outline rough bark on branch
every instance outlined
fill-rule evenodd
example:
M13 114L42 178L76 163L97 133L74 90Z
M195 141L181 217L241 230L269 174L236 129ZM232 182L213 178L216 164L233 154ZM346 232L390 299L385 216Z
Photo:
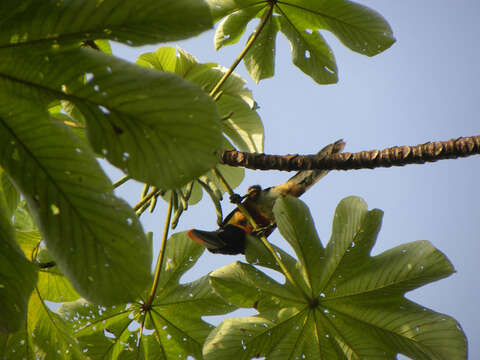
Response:
M292 171L316 169L335 170L370 169L381 167L404 166L410 164L421 164L440 160L471 156L480 154L480 136L472 136L442 141L428 142L424 144L413 146L397 146L381 150L373 150L354 153L338 153L320 159L315 155L269 155L261 153L249 153L232 150L227 150L222 153L221 163L232 166L243 167L260 170L271 170Z

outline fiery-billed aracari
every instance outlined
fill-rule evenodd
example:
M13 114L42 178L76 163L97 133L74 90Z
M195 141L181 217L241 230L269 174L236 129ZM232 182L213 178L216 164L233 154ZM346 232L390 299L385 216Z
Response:
M256 222L259 228L264 229L262 234L266 236L270 235L275 229L275 222L273 214L273 207L275 202L279 197L288 195L298 197L304 193L319 180L328 173L328 170L304 170L297 173L284 183L279 185L262 190L259 185L250 187L242 202L242 204ZM205 231L194 229L189 230L188 235L192 240L200 244L213 253L227 254L232 255L243 253L245 252L245 235L253 233L253 228L243 214L241 210L237 207L226 217L217 231ZM320 158L325 157L333 153L338 153L342 151L345 145L344 141L340 140L325 147L317 154Z

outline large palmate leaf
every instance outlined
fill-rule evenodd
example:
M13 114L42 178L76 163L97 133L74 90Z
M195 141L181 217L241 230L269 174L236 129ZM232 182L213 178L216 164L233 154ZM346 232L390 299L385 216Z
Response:
M15 333L6 335L0 335L0 355L1 359L22 360L53 359L89 359L88 354L84 354L67 323L59 314L50 310L45 304L36 289L30 298L28 309L27 321L23 328Z
M161 0L157 1L145 0L128 1L118 0L44 0L40 1L22 0L2 1L0 5L0 45L45 41L77 41L89 39L109 39L126 43L130 45L137 45L182 39L196 35L210 28L212 24L210 12L207 5L202 0Z
M408 243L372 257L370 253L380 228L382 213L378 210L368 211L364 202L360 198L350 197L342 201L336 209L331 239L326 248L322 246L315 231L309 211L301 201L293 198L284 198L277 201L274 211L279 230L297 254L297 261L283 253L278 253L295 280L295 285L288 282L283 285L275 281L253 266L238 262L217 270L210 275L214 288L231 302L242 307L254 307L260 314L251 317L227 319L210 334L205 344L204 355L206 359L249 359L255 356L264 356L268 359L365 359L369 358L395 359L399 352L413 359L466 359L466 340L459 324L453 319L413 303L404 297L405 293L428 283L450 275L454 269L445 256L426 241ZM247 245L247 256L261 265L278 269L272 262L272 257L266 250L252 249Z
M201 316L223 314L234 309L233 305L227 305L224 300L213 292L207 277L203 277L191 283L179 284L180 277L195 264L204 249L190 240L185 232L172 235L169 239L159 279L157 293L150 308L147 309L139 302L110 307L96 306L81 300L62 305L59 311L67 322L71 324L74 334L84 352L93 358L111 359L124 358L149 359L185 359L190 355L200 360L203 342L213 327L201 319ZM142 336L138 341L141 323L144 325Z
M21 326L25 320L28 300L37 280L37 274L35 266L28 261L15 241L15 231L6 214L5 208L0 205L0 309L0 333L17 331Z
M256 152L263 152L264 132L263 125L259 116L250 90L245 87L246 81L233 72L223 85L220 97L216 100L222 120L222 132L229 137L236 147L241 151ZM187 80L197 84L204 89L207 95L225 73L226 69L214 63L201 64L190 54L183 50L170 47L163 47L154 52L142 54L137 61L137 64L163 71L173 72Z
M216 151L221 149L220 121L217 108L212 99L197 86L171 73L153 71L89 49L54 50L50 52L32 48L22 49L0 49L0 55L3 60L0 65L0 92L16 93L20 96L39 97L44 102L53 98L65 99L76 105L85 117L88 138L95 151L136 179L164 188L178 187L197 177L215 165L218 161ZM85 84L76 80L85 74L88 80Z
M100 167L90 149L63 125L51 122L46 111L41 111L37 103L4 96L0 100L0 141L3 145L0 152L0 163L25 198L44 239L46 245L57 265L79 293L92 301L111 304L135 299L145 288L150 281L150 267L152 255L141 226L134 212L127 203L114 196L111 183Z
M216 30L215 45L217 51L220 47L235 43L239 40L249 22L255 18L261 18L266 21L253 47L246 53L245 62L247 70L255 81L270 77L274 75L275 39L278 31L283 33L291 45L293 63L319 84L335 83L338 79L336 62L331 50L319 31L330 31L346 46L356 52L369 56L374 56L390 47L394 42L391 28L381 15L369 8L347 0L331 0L327 1L309 0L264 1L250 0L207 0L211 7L215 22L224 18Z

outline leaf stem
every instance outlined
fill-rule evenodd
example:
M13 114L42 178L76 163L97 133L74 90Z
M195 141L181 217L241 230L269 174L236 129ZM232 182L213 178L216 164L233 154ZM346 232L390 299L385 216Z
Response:
M209 95L213 97L225 82L238 65L242 60L250 48L258 37L272 14L275 2L271 1L268 9L262 18L261 21L255 30L243 49L234 62L223 76L215 86L210 92Z
M114 189L122 185L127 181L131 179L132 178L128 175L125 175L125 176L121 178L115 182L113 184Z
M157 260L155 271L154 280L151 291L147 300L144 306L147 310L151 305L155 296L158 285L160 275L165 252L168 235L168 231L170 226L173 204L173 191L168 205L167 216L165 221L163 235L159 254Z
M155 187L151 190L151 191L138 202L133 208L134 211L136 211L140 209L141 208L155 196L159 194L160 191Z
M308 295L299 287L286 267L276 252L263 234L260 238L265 246L271 253L280 267L283 273L290 283L296 287L303 295L307 299L309 299ZM230 196L231 197L235 196L234 192L223 176L216 167L212 169L212 170L226 189ZM254 230L258 230L259 228L257 224L246 208L240 203L236 204L240 210L247 219L252 226Z
M141 199L143 199L147 194L150 188L150 185L149 184L145 184L142 191L141 195Z

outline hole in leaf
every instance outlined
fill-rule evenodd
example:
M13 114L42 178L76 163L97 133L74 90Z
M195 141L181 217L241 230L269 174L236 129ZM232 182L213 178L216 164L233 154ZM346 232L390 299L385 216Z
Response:
M98 105L98 109L104 113L105 114L110 114L110 111L105 107L101 105Z
M50 209L53 215L57 215L61 212L60 211L59 207L55 204L52 203L50 206Z
M324 70L330 73L330 74L334 74L335 72L335 71L331 69L327 66L324 66Z
M146 335L150 335L154 333L154 331L155 330L151 329L144 328L143 330L143 334Z

